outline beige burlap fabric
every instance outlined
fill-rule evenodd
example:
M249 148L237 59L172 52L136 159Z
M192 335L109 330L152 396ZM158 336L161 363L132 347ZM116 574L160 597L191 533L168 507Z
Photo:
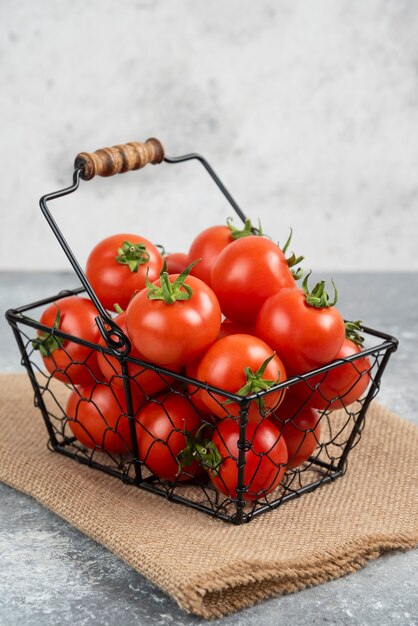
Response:
M233 526L182 506L170 503L47 450L46 433L40 413L33 406L32 392L26 376L6 375L0 378L1 409L0 480L32 496L83 532L107 547L173 597L187 611L209 618L225 615L271 596L290 592L321 583L357 570L369 560L388 550L414 547L418 542L418 429L377 404L371 407L362 440L352 452L348 472L343 478L240 527Z

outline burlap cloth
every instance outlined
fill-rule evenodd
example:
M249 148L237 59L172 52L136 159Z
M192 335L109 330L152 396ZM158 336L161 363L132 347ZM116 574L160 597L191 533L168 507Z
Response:
M171 503L47 450L45 428L39 411L34 408L32 391L26 375L5 375L0 377L1 421L0 456L0 480L32 496L80 530L105 546L173 597L187 611L208 618L219 617L255 603L265 598L315 585L357 570L370 560L389 550L411 548L418 543L418 429L377 404L371 406L362 440L351 453L348 472L343 478L237 528L180 505Z

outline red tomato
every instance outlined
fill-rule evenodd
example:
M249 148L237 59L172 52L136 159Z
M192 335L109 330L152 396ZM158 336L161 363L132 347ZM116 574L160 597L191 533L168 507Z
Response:
M235 334L244 334L251 335L255 334L255 329L251 328L247 328L234 323L228 320L224 320L221 324L221 328L218 337L218 339L224 338L223 337Z
M94 247L88 258L86 268L86 275L90 283L104 308L111 310L116 302L125 310L132 296L135 292L144 288L147 269L149 272L148 277L151 282L158 277L163 265L163 259L157 248L145 238L132 234L117 234L103 240ZM136 248L139 244L143 244L144 249ZM123 247L127 242L132 245Z
M243 494L244 500L253 501L264 497L275 489L280 483L285 472L288 455L285 441L279 430L273 423L266 419L257 424L251 423L247 424L246 440L251 443L251 447L246 453L246 460L244 472L244 482L246 489ZM210 479L217 489L230 498L236 498L236 492L238 481L238 443L240 430L238 424L232 418L218 422L211 440L216 446L222 460L216 469L217 473L209 471Z
M306 303L306 295L302 289L284 289L264 302L257 318L256 327L257 335L269 344L280 356L286 368L288 375L295 375L304 373L323 365L333 360L340 349L344 340L345 332L344 322L338 310L334 307L317 308Z
M207 416L210 412L209 408L204 401L205 390L197 387L192 384L188 383L187 385L187 389L190 395L189 396L193 404L201 415ZM185 366L185 373L187 377L197 379L198 381L197 372L200 361L199 360L189 364Z
M189 264L198 259L201 261L191 269L191 274L197 277L210 286L211 282L210 276L213 265L217 257L223 249L234 241L230 228L226 225L217 225L206 229L197 236L192 243L188 255L188 262Z
M46 334L42 331L38 331L38 338L34 340L34 347L40 349L45 366L54 377L63 382L74 385L90 383L103 378L97 361L97 352L90 348L69 340L65 340ZM70 296L61 299L48 307L42 314L40 323L51 328L58 328L63 332L83 340L96 344L100 336L100 332L96 324L95 319L98 315L97 309L89 299L74 296Z
M301 382L294 386L295 391L308 405L321 410L334 410L346 407L361 398L370 384L372 367L369 358L366 356L338 366L322 374L309 377L306 382ZM343 359L356 354L361 354L362 348L349 339L345 339L341 348L333 360Z
M129 335L133 343L141 352L147 360L160 365L182 365L193 362L214 342L219 332L221 321L221 313L219 304L214 293L205 283L194 277L188 276L185 280L185 284L191 288L193 294L189 300L178 300L170 304L160 299L154 300L148 298L148 289L144 289L134 297L130 303L126 312L126 318ZM173 284L179 275L169 275L169 282ZM153 282L156 287L161 285L161 280ZM185 292L184 286L180 291Z
M189 263L188 260L188 255L185 253L170 253L164 256L164 260L167 266L167 270L169 274L179 274L185 270Z
M88 448L98 448L107 452L123 454L131 450L131 442L129 420L126 414L126 403L124 394L121 390L112 388L104 384L95 384L81 387L77 390L74 390L68 398L66 412L69 419L68 423L71 430L78 441Z
M193 461L179 470L179 465L177 457L188 445L186 435L195 435L202 424L202 420L192 405L186 398L173 394L168 396L161 396L145 404L136 418L136 428L138 444L138 452L139 458L155 476L168 481L188 480L200 471L200 467L197 461Z
M269 239L257 236L249 236L235 241L226 247L217 258L211 272L211 285L219 300L223 314L231 321L244 326L254 326L258 312L265 301L271 296L284 288L296 287L296 283L288 266L285 255L279 247Z
M273 357L267 365L259 380L254 380L252 387L246 389L244 395L249 395L255 391L257 392L270 387L278 381L283 382L286 378L285 369L280 359L266 343L255 337L243 334L238 334L225 337L217 341L210 347L201 360L197 372L197 379L231 393L237 393L246 386L250 378L246 372L250 368L252 375L256 373L267 359ZM239 415L240 408L237 402L229 402L224 396L210 392L204 392L200 395L211 413L223 419L229 415ZM247 415L250 421L259 421L264 413L278 406L284 396L285 390L281 389L264 396L259 402L251 401ZM266 381L272 382L266 385Z
M127 362L129 376L132 378L137 388L147 395L152 395L162 390L174 380L170 377L166 376L139 364ZM105 378L113 384L122 389L124 388L121 363L117 358L105 353L98 352L98 360L99 366ZM126 312L122 312L114 320L124 333L129 337L126 325ZM128 357L135 359L146 360L142 354L133 346ZM99 345L106 346L105 340L101 337L99 341ZM180 371L178 366L168 367L176 371Z
M288 451L288 467L295 468L305 462L312 454L319 442L320 432L320 416L317 411L306 405L296 396L291 394L292 386L287 392L283 402L269 419L279 428L285 440Z

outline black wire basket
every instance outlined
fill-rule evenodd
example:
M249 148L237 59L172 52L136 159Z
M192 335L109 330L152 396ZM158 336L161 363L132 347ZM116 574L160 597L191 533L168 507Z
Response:
M173 158L166 157L159 141L151 139L143 143L132 143L77 155L72 186L41 197L40 204L42 211L82 284L81 288L66 291L22 307L7 311L6 316L15 336L21 355L22 365L26 368L34 390L35 404L41 411L48 432L50 449L119 478L127 483L234 524L241 524L342 476L346 470L348 454L359 441L368 407L379 390L381 378L391 354L397 347L397 339L371 328L361 327L367 342L360 352L299 376L294 376L265 391L243 397L209 385L177 371L173 371L132 357L130 341L101 304L48 208L47 203L77 190L81 179L88 180L97 175L106 176L143 167L148 163L177 163L196 159L202 164L243 222L246 217L207 161L196 153ZM268 412L255 426L248 417L253 403L267 402L269 394L284 394L296 386L303 401L286 415L277 438L286 437L286 429L293 429L296 443L285 461L278 461L272 451L277 443L261 451L257 448L257 437L272 415ZM104 342L91 343L38 322L39 310L64 298L86 293L97 309L96 321ZM36 337L39 332L58 338L65 353L70 342L87 348L87 356L75 363L68 352L70 365L64 367L52 358L47 372L36 346ZM170 443L176 439L184 443L197 432L205 434L198 450L203 451L181 467ZM336 367L352 371L352 384L340 397L321 393ZM75 398L77 407L85 401L94 412L99 436L80 425L76 411L69 413L70 397ZM218 464L228 467L228 481L221 469L205 464L205 447L216 432L223 449L223 457ZM162 438L152 425L145 425L138 418L145 405L152 408L151 412L171 425L171 442ZM90 396L86 398L78 385L71 381L71 367L75 364L85 369L92 381ZM156 470L151 455L162 450L171 454L170 464L180 469L168 477ZM173 402L180 405L185 415L192 415L193 431L187 432L175 426L170 414ZM321 398L315 426L305 424L299 417L314 394ZM222 419L217 422L199 402L200 394L208 394L222 409ZM96 395L105 393L119 414L115 422L96 404ZM105 381L90 364L99 354L112 374ZM235 435L227 441L222 435L220 423L229 424ZM351 403L352 389L360 384L365 391L359 400ZM260 489L258 479L264 472L264 487ZM152 391L146 383L151 376L153 381ZM145 440L147 453L141 452ZM265 474L270 482L266 489Z

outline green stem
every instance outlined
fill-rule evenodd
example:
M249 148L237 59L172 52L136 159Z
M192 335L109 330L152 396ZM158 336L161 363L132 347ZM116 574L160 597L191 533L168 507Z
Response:
M215 444L207 438L203 438L204 431L208 429L208 424L204 423L198 430L194 436L186 431L184 433L186 440L186 446L176 457L178 468L177 476L188 467L195 461L206 468L217 474L217 469L222 462L222 458Z
M266 359L255 373L254 373L250 367L245 367L244 371L246 378L246 384L238 390L235 394L245 397L254 393L265 391L280 383L280 373L278 373L277 379L273 380L264 379L263 376L268 365L275 356L276 352L273 352L271 356ZM261 397L256 400L262 415L265 413L265 405L264 398ZM222 403L225 405L233 403L232 399Z
M61 313L59 308L57 305L57 314L53 325L50 333L39 333L39 336L32 341L32 346L34 350L39 350L43 357L50 357L54 351L61 348L64 342L63 338L58 337L54 334L54 330L59 330L60 326L61 318Z
M318 308L328 308L334 306L337 302L338 298L338 294L336 286L332 278L331 280L334 290L334 300L330 303L330 298L328 294L325 289L325 281L323 280L316 284L313 290L309 292L308 284L308 280L312 272L310 271L305 277L302 284L302 288L305 294L307 304L313 307Z
M160 287L150 282L148 276L148 270L146 276L146 285L148 289L148 298L151 300L161 300L170 305L178 301L190 300L193 294L192 288L185 282L193 266L201 260L200 258L192 263L171 283L168 272L163 269L160 275Z
M345 321L345 334L346 338L350 340L354 343L360 346L364 343L364 337L360 333L362 330L362 323L361 319L356 321Z
M227 224L230 231L231 236L234 240L245 237L250 236L263 236L261 224L259 219L258 228L253 227L250 219L248 218L245 219L244 228L240 230L232 225L232 218L227 218Z
M287 265L291 270L291 272L295 280L299 280L303 274L303 269L299 268L292 269L301 262L304 258L304 256L296 256L294 252L292 252L289 257L286 258ZM286 255L288 249L293 235L293 231L290 226L290 233L288 238L283 247L281 248L282 252ZM279 248L280 246L279 242L278 244Z
M145 243L134 244L128 241L123 241L122 247L118 248L118 254L114 259L120 264L128 266L131 272L136 273L138 270L140 265L143 265L149 262L150 256L146 249Z

